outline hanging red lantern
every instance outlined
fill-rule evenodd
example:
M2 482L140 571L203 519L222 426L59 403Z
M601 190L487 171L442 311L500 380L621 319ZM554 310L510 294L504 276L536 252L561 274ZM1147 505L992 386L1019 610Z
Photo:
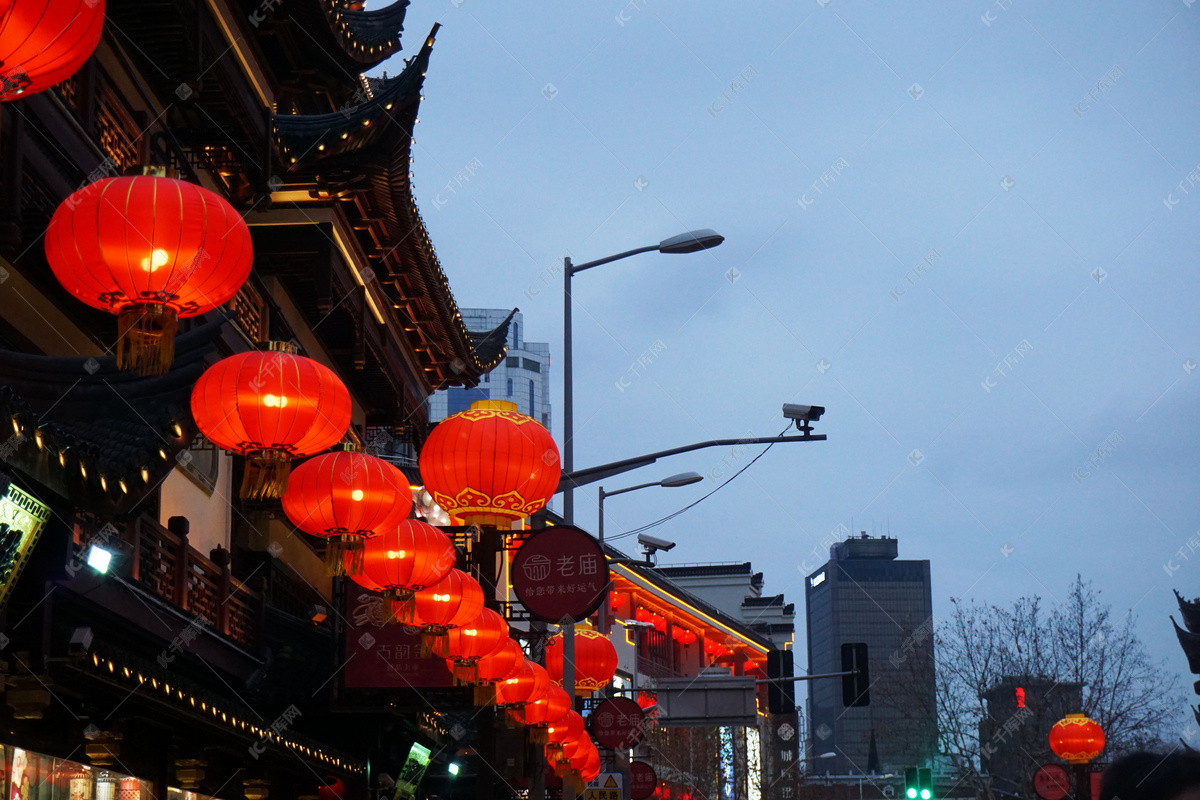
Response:
M0 100L8 101L42 91L72 76L93 53L100 39L104 20L105 0L0 0Z
M551 686L545 697L535 702L528 702L524 705L523 714L523 722L529 728L530 742L545 744L547 740L549 726L560 720L571 710L572 704L570 696L562 688Z
M363 542L380 530L397 524L407 517L412 507L412 493L407 479L401 471L386 461L360 452L349 450L321 455L306 461L295 468L288 481L288 487L282 498L283 510L293 524L305 532L328 539L326 554L327 570L332 576L361 573Z
M590 629L576 629L575 634L575 685L577 692L589 694L607 685L615 674L618 664L618 657L615 647L605 635ZM546 667L554 685L563 686L563 636L559 633L549 640L546 647Z
M497 703L497 687L499 683L511 677L522 669L524 661L524 654L519 644L511 638L505 638L498 647L491 652L477 659L472 671L472 666L465 661L448 659L447 664L458 680L474 683L474 701L477 706L489 705Z
M505 401L484 400L475 402L470 409L448 417L434 428L420 451L420 470L425 486L439 507L467 523L511 528L513 522L527 517L543 507L556 490L561 469L557 447L548 431L533 418L517 413L515 404Z
M350 575L356 582L361 578L383 588L388 612L394 620L410 623L415 620L414 596L417 591L441 581L453 568L457 555L453 542L437 528L416 520L404 520L394 526L390 526L364 541L362 575Z
M145 375L165 373L173 358L177 318L201 315L230 300L248 278L253 260L249 228L235 209L218 195L192 183L165 177L145 175L101 179L76 191L59 206L46 229L44 248L49 264L60 283L80 301L118 316L117 364Z
M544 668L526 659L519 672L502 682L498 687L497 702L509 706L518 711L527 703L535 702L546 696L551 686L549 677ZM524 724L521 719L516 720Z
M476 580L468 574L458 569L453 569L439 581L416 592L414 596L415 623L422 625L422 652L426 657L435 652L448 652L445 640L450 629L458 627L476 619L483 610L485 600L482 588Z
M473 621L449 631L446 640L446 652L437 654L455 661L454 672L456 680L460 683L479 683L478 666L480 659L493 653L503 645L509 634L508 623L499 613L485 607L478 617Z
M556 746L560 748L564 742L570 739L575 739L585 734L585 722L583 718L578 712L571 710L560 720L549 725L547 729L547 746Z
M1099 756L1104 749L1106 738L1103 730L1098 723L1082 714L1076 713L1067 715L1052 726L1049 735L1049 745L1051 750L1062 759L1073 764L1085 764Z
M191 396L191 412L200 431L217 446L247 457L240 496L247 499L278 498L285 490L292 457L309 455L328 449L342 438L350 424L351 402L347 389L332 371L315 361L292 353L289 344L272 342L269 352L252 351L229 356L211 367L198 379Z
M593 744L588 752L586 761L580 770L580 776L583 782L593 781L599 775L601 768L601 763L598 751Z

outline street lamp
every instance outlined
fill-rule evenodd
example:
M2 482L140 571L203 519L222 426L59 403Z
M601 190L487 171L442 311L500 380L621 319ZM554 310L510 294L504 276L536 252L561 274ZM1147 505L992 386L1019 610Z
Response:
M710 229L698 229L662 240L658 244L629 250L615 255L577 265L573 264L570 257L564 257L564 402L563 471L568 473L573 470L573 369L572 346L572 277L576 273L645 252L655 251L666 254L684 254L696 252L718 246L724 241L724 237ZM573 487L567 486L563 493L563 517L566 524L573 524Z
M603 551L604 533L604 499L608 497L646 488L655 487L677 488L694 484L703 480L702 476L695 472L686 472L671 476L656 482L649 482L611 491L604 490L603 485L599 487L598 495L599 499L598 538ZM599 628L601 633L608 635L609 599L607 592L600 608Z

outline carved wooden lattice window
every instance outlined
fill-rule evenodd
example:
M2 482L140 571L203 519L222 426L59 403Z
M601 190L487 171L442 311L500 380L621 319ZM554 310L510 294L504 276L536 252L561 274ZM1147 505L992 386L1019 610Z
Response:
M72 75L55 85L55 89L65 104L73 110L78 110L79 81L77 75Z
M140 159L140 149L137 144L140 132L131 117L113 93L105 91L97 110L96 126L100 145L114 164L118 171L138 165Z
M219 460L222 453L202 434L198 434L187 450L181 452L177 460L183 472L194 482L209 495L213 493L219 472Z
M232 318L243 330L252 341L258 342L265 341L267 337L266 310L265 303L258 291L248 284L244 284L230 302L228 307Z

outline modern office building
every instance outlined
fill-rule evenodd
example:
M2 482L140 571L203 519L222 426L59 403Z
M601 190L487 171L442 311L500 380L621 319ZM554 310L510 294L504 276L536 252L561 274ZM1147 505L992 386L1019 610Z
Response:
M468 409L473 402L484 399L505 400L516 404L519 412L535 418L549 431L551 423L550 386L550 355L548 343L527 341L522 338L525 332L523 313L502 309L461 309L462 319L468 331L492 332L500 328L508 320L507 358L490 373L483 375L478 385L471 388L459 387L437 392L429 399L429 416L431 421L439 421L453 414Z
M832 751L836 756L819 760L818 771L839 774L885 772L926 764L936 753L936 717L933 662L933 624L929 560L898 560L898 540L888 537L871 538L864 531L859 538L849 538L830 547L830 560L806 577L808 674L843 672L844 651L853 651L852 645L866 645L869 689L866 705L847 705L842 679L807 681L809 725L808 756L812 758Z

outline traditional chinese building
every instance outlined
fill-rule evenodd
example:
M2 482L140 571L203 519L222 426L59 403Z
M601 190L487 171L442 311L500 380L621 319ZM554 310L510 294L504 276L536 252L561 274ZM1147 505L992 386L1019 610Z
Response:
M360 77L400 53L406 0L375 9L327 0L215 0L108 0L101 42L82 68L50 89L0 103L0 415L10 433L0 440L0 581L0 656L6 687L1 741L20 797L61 790L75 800L135 800L184 792L256 800L315 796L325 783L359 798L385 774L400 775L414 742L438 752L450 738L452 710L471 706L453 689L442 710L408 704L399 714L396 694L344 687L343 666L352 657L388 660L368 646L346 653L343 632L356 607L322 568L322 542L295 531L274 503L241 500L235 488L246 464L200 436L188 402L193 384L216 360L281 339L334 372L349 390L352 422L346 436L402 466L416 485L415 459L430 429L425 401L438 387L473 386L505 357L507 319L495 330L474 331L464 323L413 198L409 178L412 135L437 28L417 40L401 70L385 80ZM148 377L116 368L117 318L74 300L49 270L41 241L52 214L68 195L92 181L152 166L223 196L249 223L255 253L252 275L230 303L202 317L181 320L170 371Z

